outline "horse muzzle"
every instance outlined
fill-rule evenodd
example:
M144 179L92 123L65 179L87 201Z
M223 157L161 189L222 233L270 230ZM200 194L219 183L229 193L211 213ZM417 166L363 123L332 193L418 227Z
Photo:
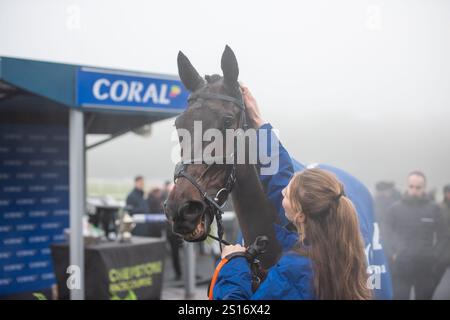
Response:
M197 242L205 240L210 231L210 226L213 220L213 215L209 207L200 201L194 201L190 200L185 202L178 207L177 213L173 216L169 213L168 215L172 224L173 232L178 234L183 237L184 240L190 242Z

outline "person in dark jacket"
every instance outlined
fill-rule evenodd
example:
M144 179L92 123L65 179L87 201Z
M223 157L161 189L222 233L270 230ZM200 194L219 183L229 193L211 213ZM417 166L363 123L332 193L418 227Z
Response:
M164 212L163 205L164 200L163 197L163 192L161 188L157 187L151 189L147 196L148 210L148 214L160 214ZM158 223L147 223L145 228L148 236L153 237L162 237L163 233L162 232L163 225Z
M444 197L443 201L440 206L443 214L444 220L444 228L446 235L438 249L436 255L438 258L437 264L434 269L434 273L437 287L442 279L447 269L450 268L450 213L450 185L446 185L443 190Z
M180 257L180 250L182 247L183 242L183 238L179 235L173 232L171 224L167 220L165 225L166 231L167 241L169 242L170 248L172 265L174 270L175 276L173 280L178 281L182 279L182 271ZM165 200L174 186L172 182L166 180L162 194L162 198Z
M134 188L128 195L126 199L126 204L129 209L129 212L131 215L137 213L148 213L149 211L148 203L144 196L144 178L141 176L137 176L134 180Z
M149 213L157 213L159 214L164 212L163 203L165 199L163 198L164 196L163 190L157 187L152 189L149 193L147 198L149 210Z
M403 198L392 206L388 214L388 233L393 265L394 299L409 299L412 287L414 287L416 299L424 300L431 299L435 288L436 282L432 271L437 262L437 252L444 241L445 235L444 222L442 212L437 204L432 201L426 194L426 177L421 171L413 171L408 176L408 184L407 191Z
M393 182L381 181L376 184L376 192L374 198L374 208L375 216L380 226L380 234L383 239L387 239L386 231L390 228L387 225L388 218L387 216L392 205L398 201L402 198L401 192L395 188L395 184ZM389 244L385 240L384 244L384 248L387 256L391 257L390 249Z
M446 185L443 189L444 198L442 203L441 204L441 209L442 209L445 221L445 223L447 230L447 234L450 234L450 184L448 185Z

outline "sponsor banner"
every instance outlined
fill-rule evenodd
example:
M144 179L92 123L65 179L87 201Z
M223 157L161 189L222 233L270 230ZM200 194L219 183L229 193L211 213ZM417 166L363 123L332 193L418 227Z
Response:
M55 283L53 268L50 249L50 244L58 243L64 240L63 229L69 226L69 214L68 129L60 126L12 125L1 125L0 127L0 295L13 294L38 290L48 288Z
M89 68L79 68L77 71L77 104L83 108L101 108L132 111L136 110L154 112L160 112L181 113L186 107L189 93L184 87L178 78L157 75L153 76L136 73L122 73Z

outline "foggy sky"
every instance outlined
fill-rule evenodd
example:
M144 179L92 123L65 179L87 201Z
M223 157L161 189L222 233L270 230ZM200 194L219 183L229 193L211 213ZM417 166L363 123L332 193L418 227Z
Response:
M237 56L240 68L240 79L250 87L258 101L264 117L280 130L281 140L298 161L306 163L321 162L341 167L360 178L372 189L376 181L383 179L393 180L403 189L406 173L419 168L428 175L430 187L440 188L450 182L450 43L450 1L412 0L366 1L362 0L266 1L84 1L15 1L0 0L0 55L147 72L177 74L176 57L179 49L183 51L201 74L220 73L220 56L226 43L230 45ZM170 178L174 169L169 155L174 143L170 141L173 118L153 125L152 136L148 138L127 134L88 153L88 174L90 178L128 179L139 173L153 180Z

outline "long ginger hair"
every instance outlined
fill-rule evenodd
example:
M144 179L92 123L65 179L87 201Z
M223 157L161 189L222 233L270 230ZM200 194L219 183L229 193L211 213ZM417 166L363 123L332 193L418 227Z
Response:
M296 250L301 254L310 258L313 270L315 295L319 299L336 299L357 300L372 299L372 292L368 287L367 261L365 256L363 239L360 230L356 211L350 199L345 196L343 186L333 174L327 171L319 169L307 169L294 176L291 182L289 193L290 202L295 211L304 213L305 217L304 224L300 223L298 219L294 219L294 225L304 234L300 234L301 242Z

